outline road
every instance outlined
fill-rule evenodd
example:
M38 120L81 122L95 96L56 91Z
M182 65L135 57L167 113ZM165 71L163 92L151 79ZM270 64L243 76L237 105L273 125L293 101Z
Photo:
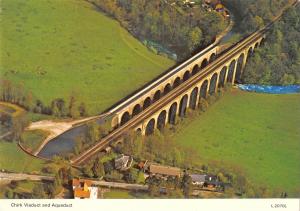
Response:
M51 176L35 175L30 174L16 173L12 173L0 172L0 181L24 180L37 181L45 180L49 181L53 181L55 177ZM95 180L91 180L95 185L108 188L116 188L130 190L147 191L148 189L148 185L134 184L122 183L114 182L110 182Z
M0 181L4 181L19 180L24 180L39 181L43 180L52 181L54 180L54 177L50 176L36 175L29 174L17 173L10 173L0 172Z
M12 133L13 132L9 131L4 134L0 135L0 139L5 138L7 136L11 135Z
M112 182L100 181L92 180L93 182L93 184L103 187L110 188L116 188L130 190L147 191L148 189L148 185L135 184L123 183Z

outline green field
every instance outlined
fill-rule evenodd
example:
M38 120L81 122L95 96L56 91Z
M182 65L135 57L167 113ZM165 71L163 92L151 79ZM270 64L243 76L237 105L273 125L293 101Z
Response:
M17 143L12 143L1 140L0 141L0 169L3 169L14 172L27 173L38 173L42 169L45 164L45 162L39 159L33 157L27 154L19 148L16 144Z
M145 199L149 198L149 195L145 192L132 191L117 189L111 189L106 192L103 193L103 198L106 199Z
M106 192L103 194L103 198L108 199L131 199L135 198L130 194L130 192L122 190L113 189Z
M274 95L250 93L235 90L231 93L228 93L218 101L206 112L198 118L182 128L175 136L175 140L181 145L195 148L199 153L201 160L200 162L207 163L216 161L224 163L224 166L235 166L242 169L247 177L253 184L260 185L265 185L273 190L278 189L284 190L288 192L290 197L295 195L296 191L299 196L300 186L300 99L300 94L280 95Z
M100 12L86 1L76 0L2 0L0 17L1 23L1 34L0 71L4 77L16 83L22 82L27 90L31 91L35 97L47 104L55 98L62 97L67 100L73 91L77 97L79 102L84 101L88 107L90 115L99 113L146 83L175 63L171 60L154 54L134 38L115 21Z

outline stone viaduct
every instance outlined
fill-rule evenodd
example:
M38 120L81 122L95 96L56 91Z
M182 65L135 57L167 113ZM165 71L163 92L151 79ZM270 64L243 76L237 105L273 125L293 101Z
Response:
M252 41L249 45L244 47L235 54L228 60L213 70L206 76L198 80L189 90L173 99L159 111L149 118L142 121L135 129L145 135L151 134L155 128L161 130L166 123L174 124L176 120L177 116L184 117L187 109L196 109L201 98L204 98L217 92L218 88L223 87L227 83L233 84L240 81L247 59L252 55L254 51L261 43L265 36L264 35ZM112 120L112 127L117 128L125 124L144 110L148 109L153 104L165 96L171 91L175 89L199 73L204 72L222 55L218 46L214 46L203 53L198 54L177 67L173 71L175 72L170 76L166 75L166 77L157 80L150 85L151 89L147 90L142 90L141 94L139 94L128 100L129 102L124 102L125 106L115 112ZM246 41L254 35L245 40Z
M222 52L218 51L218 47L213 46L207 49L204 53L200 53L183 63L173 70L169 72L133 96L111 110L113 131L90 148L70 161L74 165L80 165L106 146L123 137L125 132L131 130L135 130L145 135L151 134L156 128L159 130L163 129L166 124L174 124L177 118L185 116L187 109L196 109L200 100L217 92L218 89L222 87L227 83L233 84L240 81L247 60L262 43L265 40L267 27L250 35L239 42Z
M112 127L116 128L123 125L129 120L147 108L152 104L167 94L172 90L177 87L182 83L186 81L191 77L196 74L210 63L216 59L219 52L219 46L210 46L204 50L191 58L153 82L145 88L137 93L133 96L108 112L113 113L114 118L112 120Z

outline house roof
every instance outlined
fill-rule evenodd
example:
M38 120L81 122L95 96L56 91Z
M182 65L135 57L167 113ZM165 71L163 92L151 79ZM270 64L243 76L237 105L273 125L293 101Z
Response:
M215 175L206 175L205 178L206 182L217 182L218 181L218 177Z
M193 182L195 182L204 183L205 181L206 175L195 174L191 174L190 177L191 177Z
M75 189L74 192L74 197L83 198L90 198L90 191L85 191L81 189Z
M85 183L89 188L92 184L92 181L90 180L85 180L87 179L81 180L83 179L79 180L81 179L72 179L72 186L79 187L81 187L81 183Z
M80 186L80 180L78 179L72 179L72 185L75 186Z
M115 167L117 168L121 168L128 163L128 162L130 158L130 156L128 156L122 155L121 157L117 158L116 158L114 162L115 162Z
M149 168L150 173L157 174L172 176L180 176L181 172L182 171L178 168L174 167L164 166L153 164L151 164Z
M140 162L138 165L139 168L142 169L144 168L145 164L145 162Z

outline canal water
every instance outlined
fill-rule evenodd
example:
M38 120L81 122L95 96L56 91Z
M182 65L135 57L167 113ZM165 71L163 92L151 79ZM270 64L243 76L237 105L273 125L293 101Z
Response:
M81 135L85 135L85 134L87 130L87 125L85 124L71 129L53 139L46 144L38 154L39 158L40 157L51 159L54 155L65 157L68 153L72 152L75 146L75 139ZM101 120L94 120L99 124L103 124L103 119L99 119Z
M263 85L247 84L241 84L237 86L242 90L252 92L262 93L275 94L284 94L299 93L300 91L300 85L296 85L278 86Z

